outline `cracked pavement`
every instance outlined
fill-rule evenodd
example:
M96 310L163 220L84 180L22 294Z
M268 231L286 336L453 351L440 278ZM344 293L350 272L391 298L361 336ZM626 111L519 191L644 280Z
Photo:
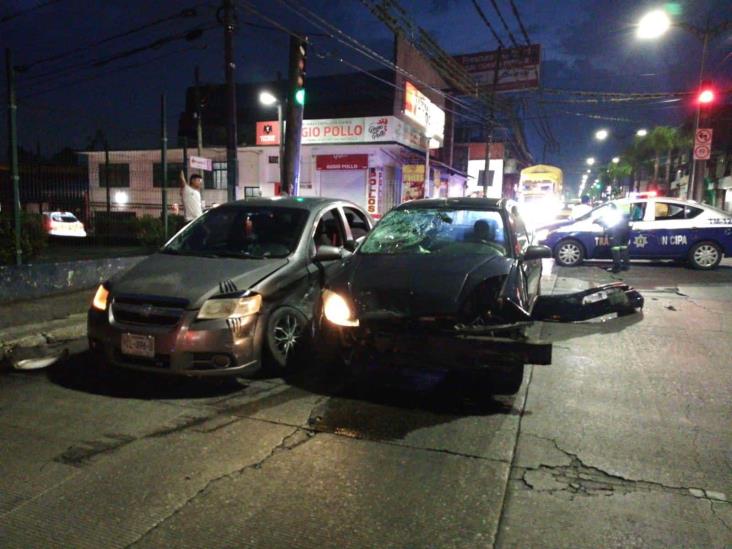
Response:
M732 373L728 356L732 356L732 264L727 260L719 271L701 273L669 265L635 265L625 278L646 296L645 314L602 322L536 326L555 343L554 365L527 369L524 385L515 397L492 398L478 377L372 371L359 377L311 368L288 379L272 378L226 382L173 381L129 374L109 382L99 378L83 353L45 371L0 375L0 539L3 547L476 547L724 547L732 546ZM612 279L593 264L574 269L561 269L546 277L543 286L563 293Z

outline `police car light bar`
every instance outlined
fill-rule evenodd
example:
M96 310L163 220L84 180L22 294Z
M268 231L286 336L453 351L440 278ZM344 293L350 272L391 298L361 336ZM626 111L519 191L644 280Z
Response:
M631 192L630 194L630 198L649 198L656 197L657 195L657 191L648 191L644 192Z

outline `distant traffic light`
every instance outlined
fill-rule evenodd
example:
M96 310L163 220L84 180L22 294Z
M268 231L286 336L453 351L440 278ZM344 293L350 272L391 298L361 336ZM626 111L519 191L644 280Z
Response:
M300 106L304 106L305 100L305 83L307 50L307 41L293 36L290 40L290 75L291 99Z

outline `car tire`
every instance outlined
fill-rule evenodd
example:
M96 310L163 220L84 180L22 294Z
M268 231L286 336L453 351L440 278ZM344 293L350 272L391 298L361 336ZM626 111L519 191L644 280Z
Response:
M303 313L294 307L282 306L273 311L269 316L267 324L266 341L268 354L275 369L282 370L290 370L301 361L304 349L308 346L310 338L309 321Z
M521 364L514 364L516 365L505 366L490 372L489 381L490 385L489 388L493 394L502 395L515 395L519 390L523 381L525 365Z
M560 266L578 266L583 262L585 254L583 245L578 241L574 239L564 239L555 246L554 253L555 259Z
M719 245L711 241L703 241L695 244L690 248L688 259L690 264L694 269L703 270L711 270L716 268L722 260L723 254L722 250Z

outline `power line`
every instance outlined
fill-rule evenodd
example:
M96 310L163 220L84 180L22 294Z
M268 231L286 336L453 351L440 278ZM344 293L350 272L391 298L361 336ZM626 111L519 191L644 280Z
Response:
M508 34L511 42L514 46L518 47L518 43L509 28L504 18L502 13L495 0L491 0L492 5L494 9L499 17L505 30Z
M330 58L371 78L395 89L402 89L400 86L369 71L360 66L348 61L331 51L326 49L319 45L311 42L309 46L317 52L319 51L322 58ZM443 94L446 99L463 108L470 111L470 115L444 106L443 110L464 118L482 123L486 121L480 114L476 114L472 111L472 107L457 100L451 96ZM295 32L250 6L244 6L256 15L272 25L271 29L283 32L295 37L304 38L301 34ZM328 34L321 36L333 37ZM415 78L415 81L420 82L420 80ZM392 63L393 67L398 67Z
M497 42L501 48L505 48L505 45L501 39L496 32L493 26L487 18L484 12L476 0L472 0L474 6L479 15L485 24L491 32L494 38Z
M521 31L524 37L527 46L531 45L531 41L525 28L520 15L516 6L514 0L509 0L514 15L519 25Z
M58 3L63 0L48 0L34 6L17 11L11 14L6 15L0 18L0 25L21 16L32 12L45 7Z
M23 72L37 65L65 58L76 53L87 51L91 48L99 46L118 39L123 38L166 22L181 18L197 17L197 9L205 4L198 4L180 11L174 14L148 22L140 26L129 29L125 31L67 51L36 60L26 64L17 66L16 70Z

